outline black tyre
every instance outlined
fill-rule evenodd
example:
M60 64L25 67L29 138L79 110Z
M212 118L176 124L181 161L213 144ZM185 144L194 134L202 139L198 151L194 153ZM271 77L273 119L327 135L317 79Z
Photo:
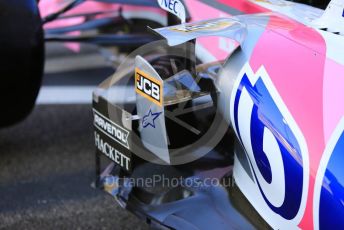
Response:
M0 127L11 125L23 119L29 114L33 107L39 91L43 74L44 62L44 37L42 24L36 0L0 0L0 92L1 107L0 120Z

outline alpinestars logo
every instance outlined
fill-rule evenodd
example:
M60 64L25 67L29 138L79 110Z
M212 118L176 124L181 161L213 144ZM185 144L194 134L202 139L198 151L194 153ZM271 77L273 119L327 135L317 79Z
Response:
M155 128L155 121L162 113L163 112L159 112L153 113L150 109L147 115L144 116L142 120L142 127L145 128L151 126L149 127Z

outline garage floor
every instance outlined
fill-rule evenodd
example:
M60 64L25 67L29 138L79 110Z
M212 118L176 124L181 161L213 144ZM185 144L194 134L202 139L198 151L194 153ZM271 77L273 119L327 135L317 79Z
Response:
M103 79L109 76L113 71L106 63L102 63L101 58L94 47L82 47L83 51L79 54L74 54L61 46L53 44L48 47L47 52L48 62L42 90L38 100L38 104L31 115L23 122L15 126L0 130L0 229L148 229L146 224L118 206L111 197L100 191L91 188L91 184L95 178L94 174L94 151L92 125L91 100L87 92L93 89ZM94 65L87 65L87 59L95 60L91 56L98 58ZM68 61L64 62L64 57L69 57ZM75 92L69 95L65 92ZM73 69L77 65L79 69Z

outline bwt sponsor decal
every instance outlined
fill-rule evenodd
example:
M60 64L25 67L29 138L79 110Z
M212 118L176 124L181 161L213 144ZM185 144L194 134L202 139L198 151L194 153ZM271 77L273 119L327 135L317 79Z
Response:
M129 133L130 132L126 130L120 126L115 123L111 121L95 110L93 110L94 112L94 125L98 130L102 132L110 138L128 149L129 149L128 139Z
M162 83L157 80L154 78L143 72L138 68L136 68L135 77L135 88L137 93L156 104L160 106L162 106Z
M98 150L104 154L113 161L119 165L123 168L125 168L128 172L130 169L130 158L126 156L122 153L116 149L107 142L103 140L97 132L95 132L95 144Z
M261 196L253 199L263 199L265 204L256 209L262 214L263 218L269 218L274 220L274 228L280 228L283 226L287 228L296 228L303 215L307 199L308 185L309 165L307 144L303 135L296 122L283 101L263 65L255 74L247 63L240 73L238 81L235 85L231 100L231 120L236 133L245 149L253 172L257 187Z
M313 206L314 230L325 229L344 229L344 188L343 184L344 178L343 164L344 158L344 115L343 117L337 126L328 142L325 150L320 162L316 178L314 191Z

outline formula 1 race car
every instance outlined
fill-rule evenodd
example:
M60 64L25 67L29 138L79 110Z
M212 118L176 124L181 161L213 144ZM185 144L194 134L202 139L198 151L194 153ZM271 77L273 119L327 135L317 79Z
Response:
M162 39L145 45L131 53L114 74L94 91L93 100L97 174L96 186L111 194L120 205L146 220L151 226L166 229L344 229L344 172L341 165L344 161L344 55L344 0L332 0L325 10L294 2L279 0L239 0L195 1L164 0L158 2L162 8L179 17L181 24L150 30ZM185 20L185 10L189 10L190 20Z

